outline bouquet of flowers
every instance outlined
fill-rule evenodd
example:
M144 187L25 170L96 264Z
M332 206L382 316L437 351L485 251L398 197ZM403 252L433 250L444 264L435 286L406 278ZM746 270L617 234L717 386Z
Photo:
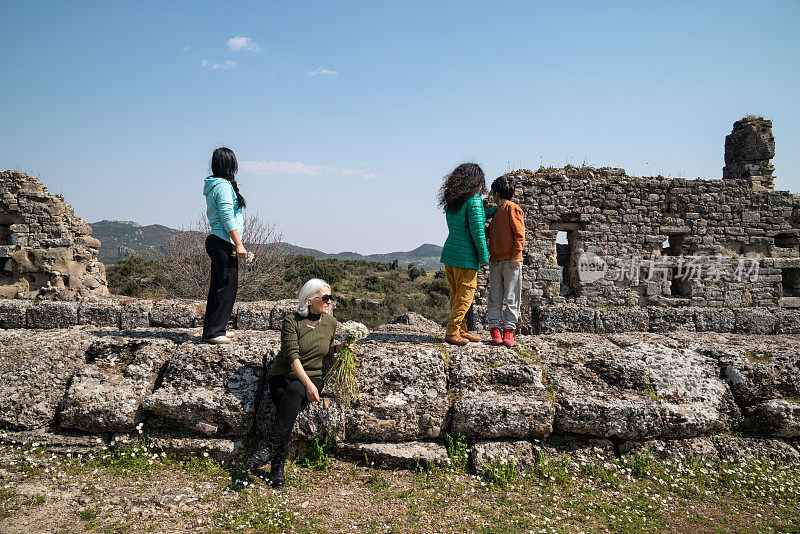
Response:
M349 345L367 336L369 332L365 325L352 321L348 321L342 324L341 328L345 343L348 345L336 354L332 367L325 378L325 382L330 383L338 399L346 406L357 396L356 377L357 372L356 365L356 353L350 349Z
M255 254L254 252L248 252L247 255L246 259L246 263L249 264L253 261ZM236 257L237 253L235 249L232 253L232 257Z

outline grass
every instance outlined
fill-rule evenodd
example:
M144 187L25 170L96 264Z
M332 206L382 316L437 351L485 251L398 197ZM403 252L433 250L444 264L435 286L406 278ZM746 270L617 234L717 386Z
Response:
M88 457L64 457L29 448L0 446L0 462L11 476L2 480L0 488L0 530L34 520L28 512L36 507L39 524L30 523L28 530L76 532L85 529L100 532L152 531L163 532L465 532L592 532L639 533L662 532L800 532L800 464L781 465L768 457L753 457L740 462L704 461L693 457L660 461L647 454L624 456L616 460L592 463L576 461L572 456L538 452L532 467L524 469L514 460L491 462L483 479L463 471L469 445L462 435L449 438L450 467L429 467L417 471L376 469L373 465L323 460L324 469L299 468L300 463L287 465L287 487L275 491L239 463L221 463L202 455L182 460L146 450L153 464L130 457L137 443ZM172 488L194 487L200 500L179 510L154 509L154 515L143 517L114 502L120 491L142 496L143 502ZM17 493L17 485L37 484L44 493L56 494L64 483L78 489L89 501L67 513L70 502ZM242 485L236 490L226 483L238 468ZM316 441L320 451L329 457L325 439ZM35 472L22 464L36 465Z
M764 363L773 361L772 355L766 352L755 350L745 350L745 356L748 361L755 363Z

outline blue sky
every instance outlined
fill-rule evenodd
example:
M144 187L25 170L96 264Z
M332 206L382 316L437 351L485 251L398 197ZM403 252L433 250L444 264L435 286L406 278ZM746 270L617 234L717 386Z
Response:
M5 2L0 27L0 167L38 175L53 192L61 193L85 220L116 219L179 226L195 219L204 208L202 186L212 149L225 144L235 151L240 162L239 178L250 209L277 225L289 242L332 252L347 250L369 253L411 249L425 242L443 244L447 229L434 199L443 176L462 160L481 163L489 181L512 168L586 163L624 167L629 174L721 178L724 139L736 119L755 113L773 120L776 140L776 188L800 191L800 31L800 2L254 2L138 2L125 5L120 2Z

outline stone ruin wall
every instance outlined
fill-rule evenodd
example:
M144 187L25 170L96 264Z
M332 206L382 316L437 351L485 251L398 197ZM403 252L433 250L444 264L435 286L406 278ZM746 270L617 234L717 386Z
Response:
M707 308L800 308L800 195L774 190L770 160L774 155L774 141L769 120L750 117L737 121L725 144L725 166L721 180L628 176L622 168L574 168L513 171L518 183L514 200L526 212L526 245L523 255L523 331L542 331L536 324L540 315L565 306L586 315L590 309L630 308L681 308L684 314ZM480 274L473 324L483 326L489 272L484 268ZM579 275L579 264L584 253L608 268L600 279L589 282ZM680 258L695 257L701 268L691 276L682 276L687 263ZM559 232L566 234L567 244L556 243Z
M43 298L65 300L108 294L104 265L96 259L100 241L91 237L92 229L80 218L75 216L73 211L59 195L53 195L38 179L16 171L0 171L0 297L24 299Z

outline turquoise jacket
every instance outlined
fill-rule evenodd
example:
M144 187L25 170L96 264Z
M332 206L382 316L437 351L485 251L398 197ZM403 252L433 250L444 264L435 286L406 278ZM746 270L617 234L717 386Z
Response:
M486 219L480 193L475 195L466 200L457 210L445 212L449 233L441 254L440 260L443 264L454 267L478 270L481 263L489 263L489 257L485 232Z
M233 187L227 179L210 176L205 179L203 193L206 197L207 207L207 218L211 227L211 233L233 244L233 242L228 233L233 230L238 230L240 237L243 231L243 216Z

